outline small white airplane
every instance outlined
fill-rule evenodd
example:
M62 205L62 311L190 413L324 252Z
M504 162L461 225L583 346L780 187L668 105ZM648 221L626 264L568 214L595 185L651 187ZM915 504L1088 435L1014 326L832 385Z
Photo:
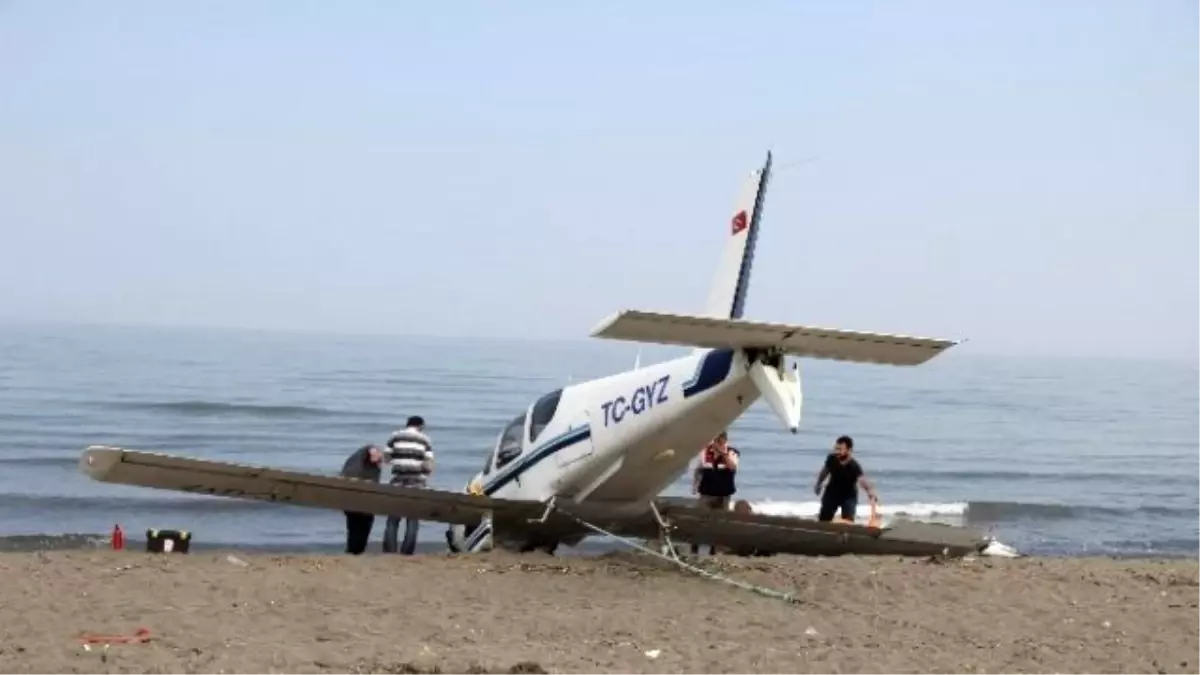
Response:
M954 341L750 321L742 318L772 160L768 152L764 166L749 175L728 226L728 235L703 316L627 310L607 318L592 333L593 337L694 347L687 356L632 370L556 389L532 402L503 428L480 470L461 493L398 486L96 446L86 449L80 468L97 480L208 494L414 518L451 524L446 538L452 552L477 551L498 545L519 550L552 550L560 544L575 545L596 531L587 525L601 522L614 534L648 537L662 534L668 520L687 537L736 546L800 552L823 549L815 535L836 533L845 544L845 525L744 513L720 513L658 503L656 497L686 471L700 450L762 397L786 429L797 432L803 407L798 363L787 364L787 356L906 366L922 364L953 345ZM865 534L878 538L880 529L857 527ZM909 534L917 539L930 539L927 533ZM958 539L973 547L977 538Z

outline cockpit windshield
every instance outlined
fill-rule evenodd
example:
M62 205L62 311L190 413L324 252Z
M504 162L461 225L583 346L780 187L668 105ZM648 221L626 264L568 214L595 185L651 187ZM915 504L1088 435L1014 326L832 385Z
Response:
M530 412L519 415L509 422L500 436L494 456L494 462L489 462L484 471L485 476L492 469L498 470L520 456L523 446L526 418L529 417L530 427L529 432L530 444L534 443L554 418L562 395L562 389L558 389L542 396L533 405Z
M534 403L532 410L530 424L530 442L534 442L554 417L562 394L562 389L558 389L543 396Z
M495 468L499 469L510 462L521 454L526 414L523 413L511 421L504 430L498 443L496 453Z

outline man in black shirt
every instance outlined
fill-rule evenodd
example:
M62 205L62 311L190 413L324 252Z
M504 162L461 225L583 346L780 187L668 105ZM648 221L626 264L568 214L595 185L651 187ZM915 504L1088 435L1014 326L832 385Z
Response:
M376 482L380 480L383 451L376 445L364 445L347 458L341 472L342 477ZM355 555L362 554L366 549L375 518L374 514L353 512L345 511L347 534L346 552Z
M818 521L831 522L835 512L840 509L842 518L850 522L854 521L858 495L857 488L861 484L873 504L877 498L860 464L851 456L853 451L853 440L848 436L842 436L837 439L834 452L828 455L824 465L818 476L814 491L822 496ZM830 479L822 495L822 483L826 478Z

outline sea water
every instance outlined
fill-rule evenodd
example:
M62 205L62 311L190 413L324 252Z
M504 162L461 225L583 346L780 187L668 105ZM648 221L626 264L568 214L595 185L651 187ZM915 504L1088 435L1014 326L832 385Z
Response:
M345 522L340 512L188 495L91 481L76 468L85 445L100 444L336 474L348 454L367 442L381 443L413 413L424 416L437 453L433 488L459 490L484 461L502 427L537 396L567 383L610 374L633 366L639 346L599 341L536 341L327 335L206 329L0 325L0 549L78 545L120 523L132 541L148 528L190 530L195 546L233 545L282 550L340 550ZM786 432L761 401L730 429L730 442L742 452L737 494L775 512L809 515L816 513L815 478L837 435L853 435L859 460L878 489L884 521L904 518L976 525L1026 554L1196 556L1199 545L1198 367L1195 362L988 357L954 350L915 368L803 361L804 405L800 434ZM444 548L443 524L422 524L422 550ZM642 347L642 364L685 353L677 348ZM688 495L689 478L683 475L666 494ZM372 536L372 550L378 550L384 525L380 517Z

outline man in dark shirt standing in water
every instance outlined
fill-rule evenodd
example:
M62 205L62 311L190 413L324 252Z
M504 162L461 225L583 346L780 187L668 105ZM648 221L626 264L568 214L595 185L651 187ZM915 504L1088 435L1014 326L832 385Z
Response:
M375 445L364 445L347 458L341 472L342 477L376 482L380 480L383 451ZM347 534L346 552L355 555L361 555L366 549L375 518L374 514L353 512L345 511Z
M861 484L872 503L877 503L877 498L860 464L851 456L853 451L853 440L848 436L842 436L837 439L834 452L828 455L824 465L818 476L814 490L818 496L822 494L822 482L828 477L829 481L822 496L818 521L831 522L835 513L840 508L842 519L854 522L858 496L857 487Z

